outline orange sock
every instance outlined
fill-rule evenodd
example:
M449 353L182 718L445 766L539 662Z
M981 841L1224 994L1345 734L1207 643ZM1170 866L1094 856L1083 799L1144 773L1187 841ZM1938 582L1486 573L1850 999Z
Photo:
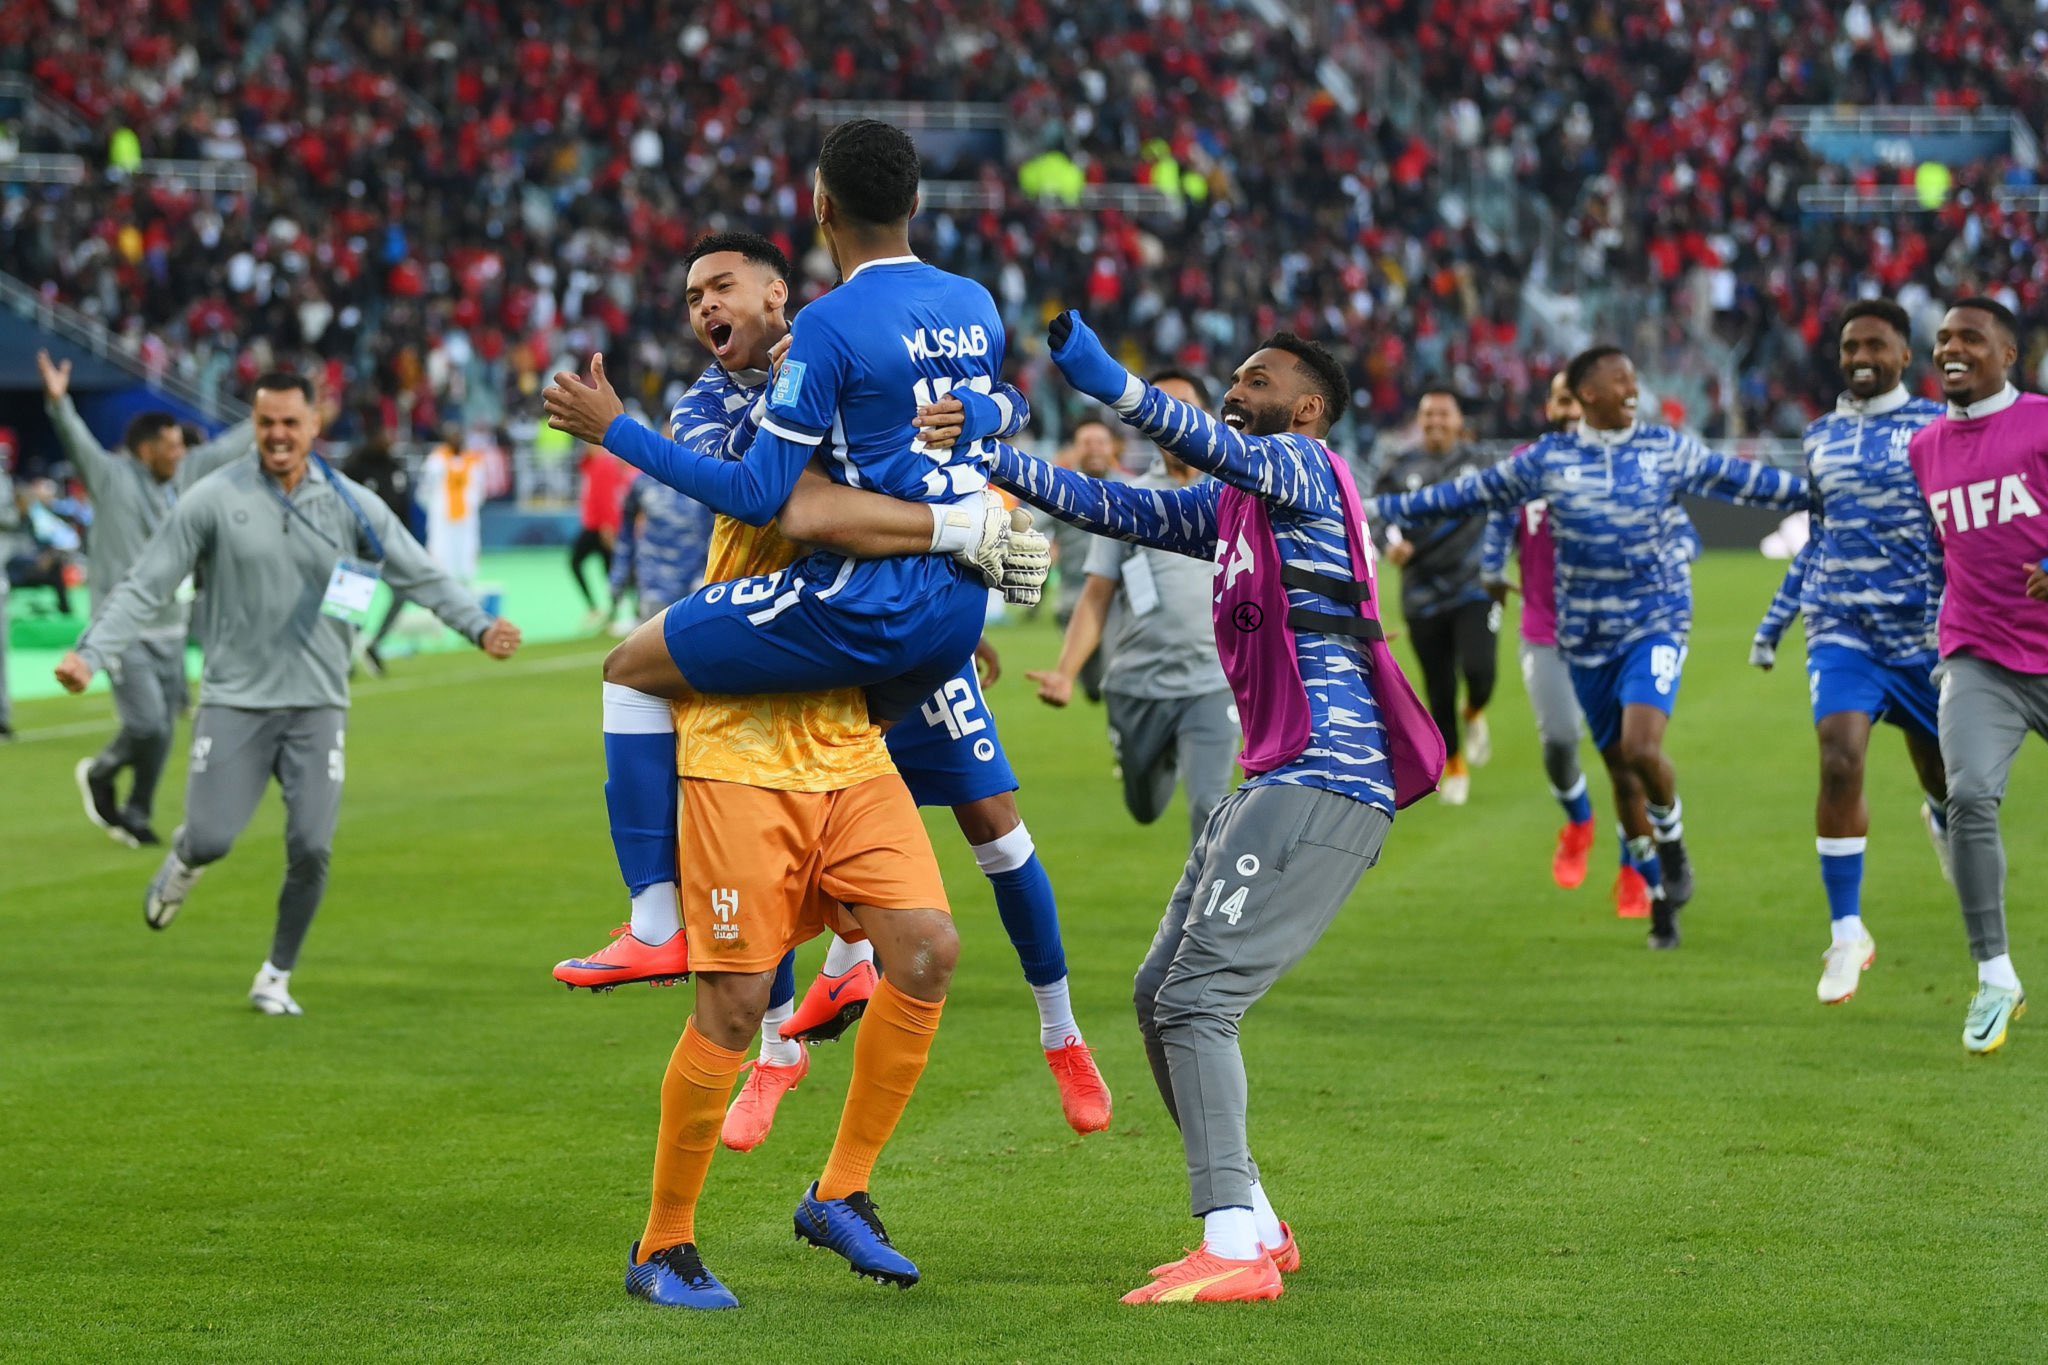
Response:
M746 1054L721 1048L699 1033L692 1018L672 1054L662 1086L662 1100L650 1215L640 1243L641 1262L661 1250L694 1240L694 1216L717 1143L731 1089L746 1059Z
M861 1020L855 1047L854 1069L834 1146L818 1184L818 1198L831 1201L867 1189L873 1167L900 1120L924 1070L945 1002L923 1002L899 992L883 977Z

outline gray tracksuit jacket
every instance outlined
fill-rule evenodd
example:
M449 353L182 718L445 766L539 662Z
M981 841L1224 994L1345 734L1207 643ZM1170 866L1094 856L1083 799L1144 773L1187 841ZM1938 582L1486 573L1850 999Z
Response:
M197 566L205 575L209 607L204 614L202 704L260 710L346 707L353 627L320 610L334 567L344 557L368 563L375 556L360 523L336 489L345 488L383 545L382 577L471 641L478 641L493 619L435 562L374 493L336 473L333 482L315 465L288 498L252 453L196 485L182 498L80 641L78 652L98 669L115 659L160 615L180 581Z
M153 535L168 518L179 497L205 477L254 448L252 424L244 420L213 440L189 451L173 480L160 483L132 453L102 449L68 395L45 404L66 455L80 474L95 510L86 546L93 620L99 619L115 589L130 570ZM142 623L141 636L184 638L185 613L174 597L166 597L153 618Z

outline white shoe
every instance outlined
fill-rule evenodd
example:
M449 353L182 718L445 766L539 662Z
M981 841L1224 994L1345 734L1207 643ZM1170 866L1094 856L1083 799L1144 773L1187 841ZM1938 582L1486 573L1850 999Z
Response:
M1951 849L1948 833L1935 823L1933 813L1923 801L1919 807L1921 820L1935 851L1943 876L1952 888L1955 882Z
M609 617L607 613L592 609L586 613L582 623L582 629L585 634L597 634L603 632L609 621Z
M1484 715L1473 716L1466 723L1462 747L1469 764L1474 767L1484 767L1490 762L1491 754L1490 728Z
M1450 806L1462 806L1468 803L1470 781L1469 774L1445 775L1440 782L1438 793L1443 804Z
M168 927L180 911L191 890L204 872L204 867L187 867L172 850L168 854L146 890L145 901L145 920L152 929L162 930ZM182 829L173 835L172 844L174 849Z
M299 1016L304 1012L288 991L289 972L277 972L266 962L255 976L249 996L252 1006L260 1012L274 1017Z
M1824 969L1817 991L1819 1002L1829 1005L1845 1003L1854 997L1859 986L1861 974L1875 961L1875 940L1866 932L1857 939L1832 943L1824 955Z

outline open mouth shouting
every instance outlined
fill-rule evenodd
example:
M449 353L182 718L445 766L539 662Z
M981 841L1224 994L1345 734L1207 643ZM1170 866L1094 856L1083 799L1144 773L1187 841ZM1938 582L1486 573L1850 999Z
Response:
M707 328L707 333L716 356L721 360L726 359L731 348L735 329L730 322L719 320L710 323Z

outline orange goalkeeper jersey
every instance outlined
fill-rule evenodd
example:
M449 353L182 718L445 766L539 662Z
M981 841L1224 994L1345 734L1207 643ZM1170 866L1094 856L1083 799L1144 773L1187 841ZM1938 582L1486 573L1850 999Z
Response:
M835 792L895 771L878 728L870 721L862 689L852 688L824 692L690 698L675 704L680 776L776 790L803 792ZM710 546L706 582L718 582L776 572L794 563L798 552L773 524L757 528L720 514L716 520Z

